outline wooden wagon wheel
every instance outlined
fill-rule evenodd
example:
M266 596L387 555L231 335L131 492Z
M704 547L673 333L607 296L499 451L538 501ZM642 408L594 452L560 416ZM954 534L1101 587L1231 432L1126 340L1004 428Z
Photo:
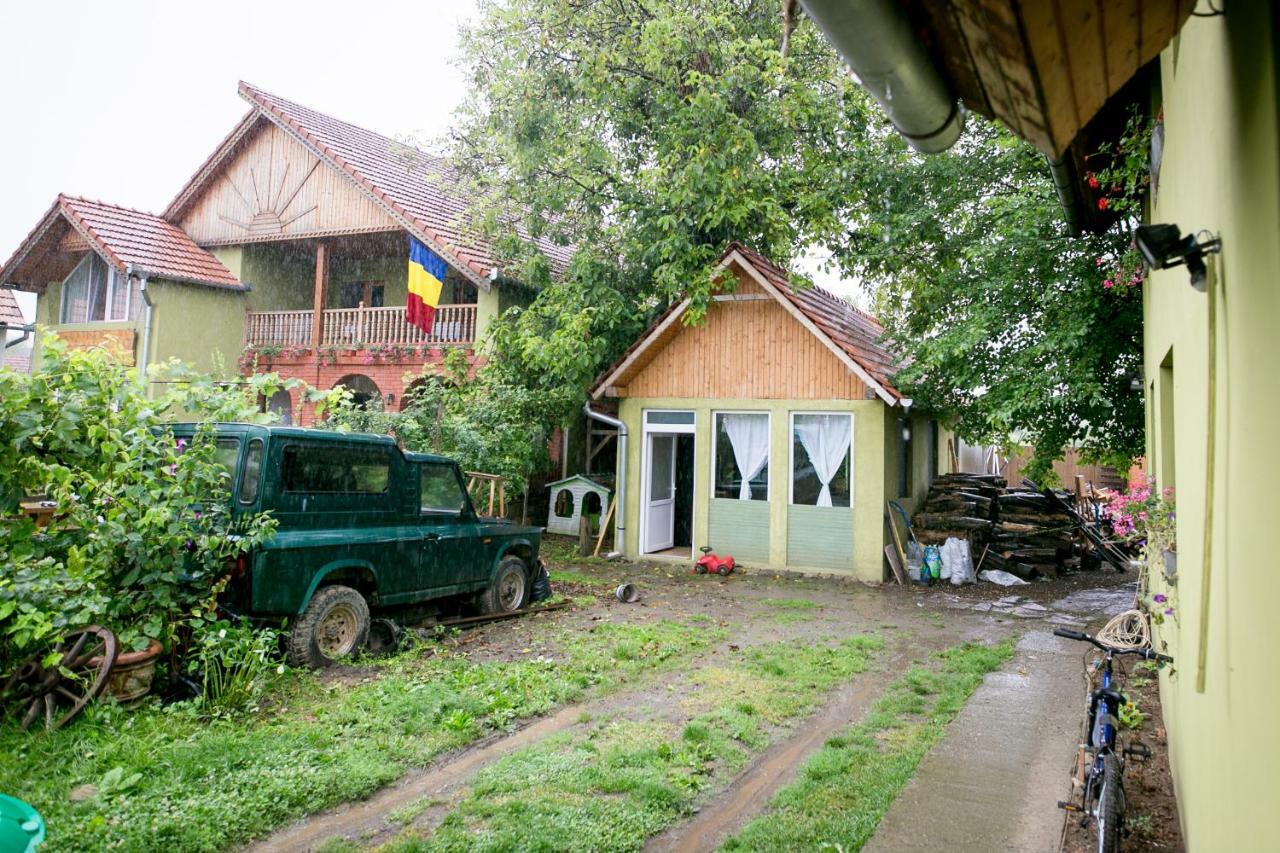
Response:
M36 656L25 662L7 683L3 694L22 710L22 729L27 729L42 715L46 729L57 729L69 722L105 690L118 653L117 639L111 630L97 626L88 626L69 633L55 651L59 656L58 664L50 667L43 666L44 655ZM76 674L76 678L67 678L66 671Z

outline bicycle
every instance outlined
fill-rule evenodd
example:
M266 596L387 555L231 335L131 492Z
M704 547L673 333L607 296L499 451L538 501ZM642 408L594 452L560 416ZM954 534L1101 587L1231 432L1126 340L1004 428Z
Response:
M1105 653L1101 666L1101 680L1098 687L1089 692L1087 726L1092 760L1085 776L1081 803L1060 802L1059 807L1067 811L1083 812L1082 827L1091 817L1097 826L1097 853L1113 853L1118 850L1126 803L1123 782L1125 757L1133 755L1150 758L1150 749L1140 742L1117 749L1119 722L1116 715L1124 701L1122 695L1113 685L1113 658L1117 655L1133 654L1158 664L1173 663L1173 658L1156 652L1150 648L1116 649L1085 633L1064 629L1054 629L1053 634L1064 638L1091 643Z

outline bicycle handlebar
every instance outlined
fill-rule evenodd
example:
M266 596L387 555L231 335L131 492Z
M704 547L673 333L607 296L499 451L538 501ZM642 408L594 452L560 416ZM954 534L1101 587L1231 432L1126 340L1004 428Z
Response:
M1152 660L1163 663L1173 663L1173 657L1155 652L1152 648L1128 649L1118 649L1103 644L1094 637L1082 632L1062 628L1058 628L1053 631L1054 635L1073 640L1088 642L1100 649L1115 654L1135 654L1147 660Z

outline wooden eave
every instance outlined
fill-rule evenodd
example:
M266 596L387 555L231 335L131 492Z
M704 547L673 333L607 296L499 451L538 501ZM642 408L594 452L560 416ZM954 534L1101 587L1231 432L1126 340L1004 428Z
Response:
M970 110L1003 122L1010 130L1053 158L1062 155L1094 116L1139 70L1161 53L1189 18L1196 0L963 0L899 0L954 92Z

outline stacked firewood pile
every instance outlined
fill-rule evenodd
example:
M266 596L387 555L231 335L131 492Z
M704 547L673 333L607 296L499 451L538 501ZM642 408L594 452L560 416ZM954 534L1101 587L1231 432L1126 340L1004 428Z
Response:
M950 536L969 540L975 565L981 570L1000 569L1027 580L1042 576L1056 576L1083 568L1096 569L1101 561L1081 533L1078 518L1068 509L1070 498L1066 493L1045 493L1027 489L1009 489L1004 478L998 475L948 474L935 478L921 507L912 520L915 534L920 543L942 545Z

